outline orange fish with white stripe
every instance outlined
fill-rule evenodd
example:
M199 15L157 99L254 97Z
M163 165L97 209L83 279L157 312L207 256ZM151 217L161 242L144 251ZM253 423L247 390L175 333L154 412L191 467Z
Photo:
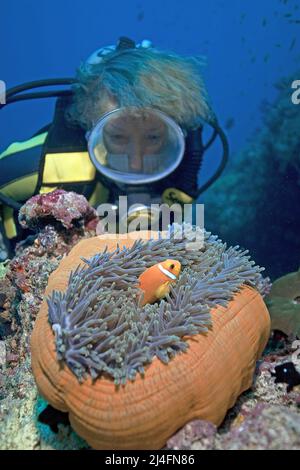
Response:
M169 293L170 289L170 284L176 282L179 276L181 269L181 263L176 260L168 259L168 260L154 265L147 269L140 275L138 279L139 283L138 286L143 292L143 297L141 301L140 305L143 306L148 303L153 303L158 300L163 298Z

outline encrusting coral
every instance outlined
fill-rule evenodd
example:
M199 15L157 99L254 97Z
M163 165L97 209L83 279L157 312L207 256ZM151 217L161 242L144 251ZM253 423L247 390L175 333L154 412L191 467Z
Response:
M185 226L183 239L175 236L177 228L173 229L167 238L136 242L130 237L124 241L124 248L117 248L116 241L109 241L102 236L80 242L61 263L57 271L50 276L47 289L49 312L44 301L36 322L31 340L33 370L39 390L51 405L62 411L68 411L72 427L94 448L160 448L176 430L192 419L204 419L219 425L239 394L251 385L255 364L265 345L269 335L269 316L259 291L265 290L266 282L262 277L260 268L238 247L228 247L216 237L204 231L204 246L199 250L186 249L193 227ZM169 257L182 263L182 274L167 298L156 304L138 307L136 279L148 267ZM150 234L139 232L140 239Z
M98 217L95 209L91 207L85 197L72 191L68 192L61 189L57 189L49 193L39 194L30 198L20 209L18 217L20 225L25 229L35 229L50 223L69 229L75 226L81 226L90 224L97 225Z

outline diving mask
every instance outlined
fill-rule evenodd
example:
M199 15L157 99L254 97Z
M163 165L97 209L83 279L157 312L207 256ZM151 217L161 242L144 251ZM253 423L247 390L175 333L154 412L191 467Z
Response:
M97 170L106 177L116 182L126 184L145 184L159 181L174 171L183 159L185 144L184 136L180 127L168 116L157 110L145 108L128 107L114 110L104 115L96 124L92 130L87 136L89 155Z

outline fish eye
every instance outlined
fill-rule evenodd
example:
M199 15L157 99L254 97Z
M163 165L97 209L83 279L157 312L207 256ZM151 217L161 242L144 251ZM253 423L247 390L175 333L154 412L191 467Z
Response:
M174 263L173 265L172 263L170 266L170 269L174 269L175 267Z

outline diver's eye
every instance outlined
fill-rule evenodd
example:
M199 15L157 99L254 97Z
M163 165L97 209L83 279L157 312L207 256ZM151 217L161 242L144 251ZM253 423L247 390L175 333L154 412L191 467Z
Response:
M173 264L171 264L170 267L171 270L175 268L175 265Z
M160 141L161 138L160 135L150 134L147 136L147 140L152 143L156 143L156 142Z
M122 144L127 143L128 138L127 137L127 136L123 134L119 134L115 133L116 134L110 134L108 135L111 142L117 144Z
M116 135L111 136L114 140L118 141L123 140L125 140L125 137L123 135L119 134L114 134Z

